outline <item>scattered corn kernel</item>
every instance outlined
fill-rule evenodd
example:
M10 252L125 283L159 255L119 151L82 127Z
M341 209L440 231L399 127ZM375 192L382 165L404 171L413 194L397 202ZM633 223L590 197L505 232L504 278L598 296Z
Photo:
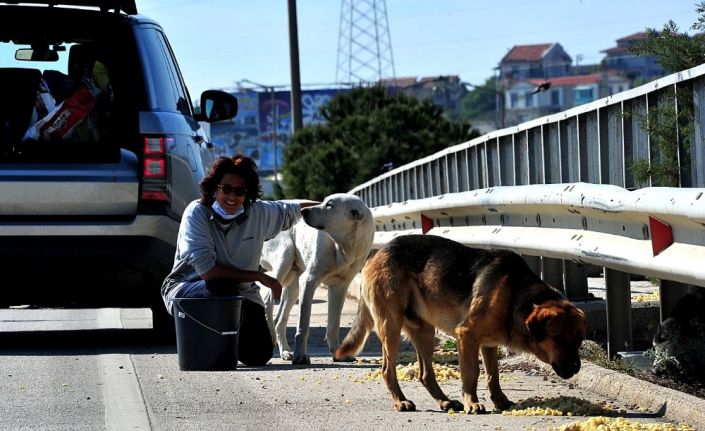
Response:
M437 381L441 382L453 379L459 379L461 378L459 370L455 367L433 363L433 368ZM397 367L397 379L404 381L410 381L418 379L420 375L419 363L411 363L405 366L399 365Z
M549 428L549 431L643 431L696 431L694 428L685 423L676 425L671 423L641 423L622 418L609 418L598 416L583 421L561 426L560 428Z
M561 396L557 397L545 399L541 397L531 397L516 404L510 409L502 412L503 415L520 416L579 416L612 415L616 413L616 410L604 404L598 404L572 396Z
M658 291L650 294L642 294L634 295L631 299L635 302L655 302L660 300L660 296Z
M401 381L412 381L418 379L420 374L419 365L417 362L404 365L398 365L396 371L397 379ZM450 380L451 379L460 379L460 373L456 366L441 365L434 363L433 368L437 381L441 382ZM349 380L354 383L359 383L365 381L373 381L383 378L381 368L374 371L369 371L362 377L349 376Z

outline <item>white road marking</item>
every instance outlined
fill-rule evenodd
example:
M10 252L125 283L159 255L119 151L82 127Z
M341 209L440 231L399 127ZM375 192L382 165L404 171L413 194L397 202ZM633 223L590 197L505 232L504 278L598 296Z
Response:
M119 353L105 353L99 355L99 370L105 415L105 423L107 431L140 430L151 430L148 412L135 371L131 355ZM119 309L99 309L97 316L98 328L123 328Z
M98 329L123 329L124 327L121 317L121 309L117 308L102 308L97 310L97 315L96 320Z

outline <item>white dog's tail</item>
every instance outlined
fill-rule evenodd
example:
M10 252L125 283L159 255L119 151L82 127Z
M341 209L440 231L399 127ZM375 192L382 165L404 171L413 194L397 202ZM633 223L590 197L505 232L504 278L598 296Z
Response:
M363 348L368 337L373 327L374 323L372 316L369 309L364 300L363 295L360 295L357 314L350 330L343 341L341 345L336 351L334 357L335 361L350 361L354 360L354 355L358 353Z

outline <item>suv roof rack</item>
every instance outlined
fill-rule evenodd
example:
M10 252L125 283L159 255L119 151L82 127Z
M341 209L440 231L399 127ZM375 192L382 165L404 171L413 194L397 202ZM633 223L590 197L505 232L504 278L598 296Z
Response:
M38 4L50 7L61 5L99 8L101 11L106 12L112 10L116 13L123 12L129 15L137 15L136 0L15 0L0 1L1 3L17 5L18 4Z

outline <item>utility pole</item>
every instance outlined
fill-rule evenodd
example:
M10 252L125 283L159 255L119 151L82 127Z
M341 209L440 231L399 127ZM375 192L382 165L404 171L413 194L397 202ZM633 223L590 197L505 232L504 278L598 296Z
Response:
M498 129L503 129L505 126L505 119L506 109L505 105L506 101L505 99L506 97L501 83L500 82L501 72L499 67L495 68L496 73L495 78L495 99L497 120L496 121Z
M292 120L292 134L301 129L303 125L302 118L301 91L299 57L296 0L288 0L289 43L290 47L291 79L291 98Z

